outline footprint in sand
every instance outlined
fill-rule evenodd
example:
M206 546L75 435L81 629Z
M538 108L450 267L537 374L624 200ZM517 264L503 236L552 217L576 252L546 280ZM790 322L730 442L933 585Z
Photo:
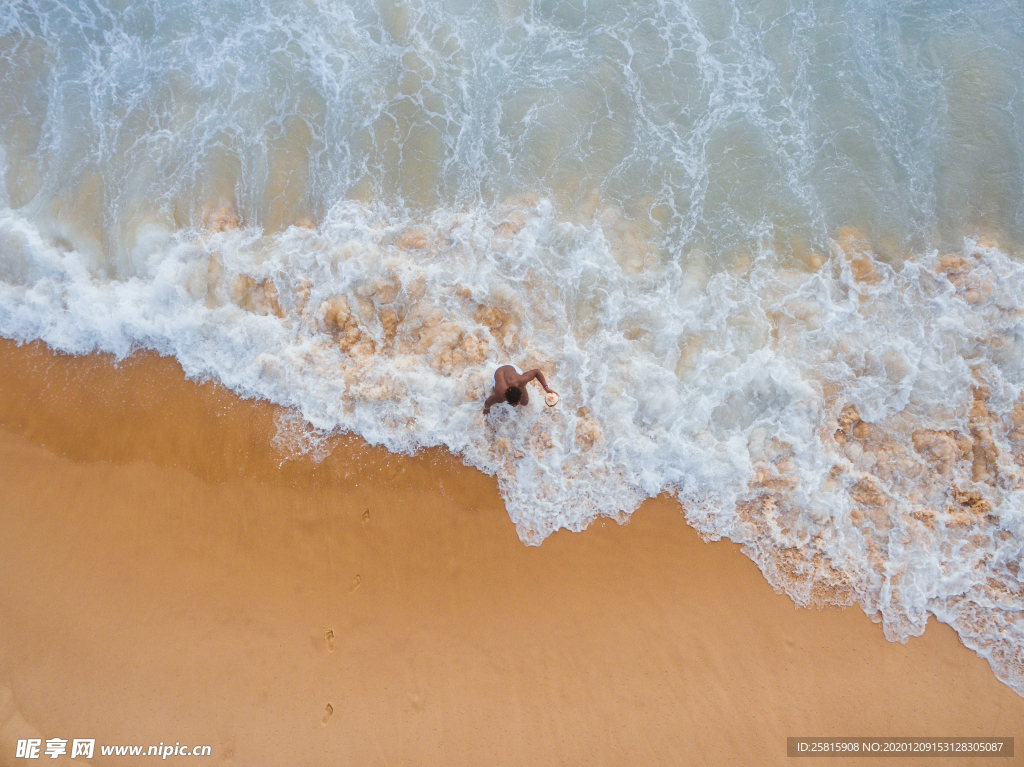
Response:
M333 653L334 647L334 631L329 629L325 634L325 639L327 646L328 651Z
M361 575L357 574L353 578L350 589L350 592L354 592L360 585L361 581Z
M333 714L333 706L328 702L325 707L325 712L322 719L321 724L326 725Z
M364 529L368 528L370 520L370 510L367 508L362 515L361 520L362 518L362 524Z

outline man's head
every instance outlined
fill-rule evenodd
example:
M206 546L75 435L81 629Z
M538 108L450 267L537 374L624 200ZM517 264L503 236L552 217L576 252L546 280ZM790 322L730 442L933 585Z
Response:
M517 386L509 386L505 391L505 398L507 403L514 406L519 404L522 394L522 390Z

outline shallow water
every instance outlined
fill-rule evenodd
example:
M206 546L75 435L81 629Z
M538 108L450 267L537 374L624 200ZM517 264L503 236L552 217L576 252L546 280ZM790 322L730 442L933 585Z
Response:
M1024 12L1018 3L656 2L196 3L150 0L138 3L15 2L0 9L0 334L77 353L151 348L178 358L188 373L294 408L275 441L283 456L324 450L324 434L346 429L398 452L443 444L497 479L523 541L536 544L557 528L581 529L600 514L624 519L646 496L672 492L702 534L741 541L772 583L801 603L859 603L897 641L922 632L929 613L953 625L1006 682L1024 695L1024 476L1024 263ZM480 413L496 365L542 366L563 398L557 408Z

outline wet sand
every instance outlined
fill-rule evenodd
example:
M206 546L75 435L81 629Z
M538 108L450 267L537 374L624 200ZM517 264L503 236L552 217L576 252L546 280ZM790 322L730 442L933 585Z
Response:
M0 765L29 763L13 758L16 737L96 738L99 744L208 743L212 758L167 758L167 763L262 765L787 765L786 736L1014 736L1018 755L1012 759L856 759L852 764L1024 764L1024 703L945 626L932 621L926 633L905 646L888 643L860 609L800 610L772 589L734 543L702 543L671 498L647 501L627 525L600 522L581 534L557 533L537 549L523 546L504 510L494 481L436 449L410 459L340 437L326 461L287 460L271 447L278 407L240 399L215 384L188 381L175 361L143 353L115 366L107 357L69 357L0 340L0 740ZM125 764L136 760L96 754L93 764ZM795 764L850 764L833 757Z

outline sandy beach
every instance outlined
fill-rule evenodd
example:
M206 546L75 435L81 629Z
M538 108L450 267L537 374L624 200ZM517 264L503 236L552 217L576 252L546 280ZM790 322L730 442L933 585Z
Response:
M802 764L796 739L826 738L1017 739L1013 755L880 754L852 764L1024 764L1024 2L1017 0L869 3L844 0L639 0L635 2L378 0L20 0L0 4L0 767L39 763L117 765L544 767L753 767ZM520 401L502 373L507 364L522 370ZM850 764L835 754L806 763Z
M94 738L101 744L185 743L211 745L211 757L169 757L168 763L307 765L787 764L786 736L1022 736L1024 700L996 680L986 662L964 647L951 629L932 620L925 635L904 645L890 643L860 609L799 610L771 587L732 542L701 542L671 498L650 499L626 525L602 522L579 534L557 533L538 548L519 542L493 480L438 450L407 458L340 437L324 462L285 458L272 448L279 408L242 399L212 383L192 383L173 360L143 353L115 365L107 356L72 357L3 340L0 344L0 445L3 494L0 521L0 765L27 763L12 757L17 738ZM898 759L899 764L991 763L994 759ZM134 760L97 755L93 764L124 764ZM997 762L1024 764L1019 744L1016 757Z

